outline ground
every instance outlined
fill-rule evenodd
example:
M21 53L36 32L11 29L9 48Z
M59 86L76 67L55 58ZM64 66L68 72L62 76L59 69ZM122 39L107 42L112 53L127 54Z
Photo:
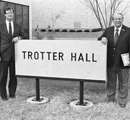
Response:
M72 81L52 80L44 79L40 79L40 92L41 96L47 97L49 100L49 102L45 104L37 105L27 103L27 99L33 96L35 96L35 79L31 78L18 78L18 86L16 94L16 99L10 99L6 102L0 100L0 120L130 120L130 113L129 115L130 107L130 97L128 97L128 103L126 107L127 108L120 108L117 100L116 103L107 103L106 100L106 85L105 83L101 83L85 82L84 89L84 99L90 101L94 103L93 107L84 111L77 111L70 107L69 103L75 100L79 99L79 82Z

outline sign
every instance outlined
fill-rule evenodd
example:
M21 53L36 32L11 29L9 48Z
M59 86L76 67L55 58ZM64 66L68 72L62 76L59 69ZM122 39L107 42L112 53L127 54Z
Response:
M95 80L99 80L106 81L106 51L107 46L102 44L100 41L82 40L20 40L22 41L18 41L15 45L16 63L16 75L21 76L29 76L42 77L67 78L74 79Z

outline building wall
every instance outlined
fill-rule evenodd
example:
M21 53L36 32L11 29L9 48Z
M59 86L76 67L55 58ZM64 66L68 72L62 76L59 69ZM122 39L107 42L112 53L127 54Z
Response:
M52 16L55 16L62 11L63 12L64 12L61 16L57 21L54 27L55 28L74 28L74 24L75 22L79 22L81 23L80 26L82 28L96 28L100 27L99 24L96 19L94 15L91 11L91 10L86 7L78 0L31 0L32 6L32 24L34 29L35 27L36 29L37 25L41 28L45 28L49 25L51 25L51 20ZM127 12L124 17L125 17L124 22L125 25L130 26L130 13L128 10ZM126 0L125 0L126 2L124 2L119 11L119 9L118 8L119 13L122 9L124 5L125 6L128 1ZM101 1L103 0L99 0Z
M88 28L99 27L98 22L97 23L95 16L89 11L91 10L86 10L85 6L82 4L77 0L33 0L32 3L32 15L33 21L32 19L33 25L33 27L37 27L35 26L39 25L39 27L43 27L45 28L49 25L51 25L51 20L52 16L55 16L62 11L64 12L61 16L57 21L55 25L55 28L73 28L74 26L74 22L80 22L82 28ZM92 20L96 21L92 24L91 25L91 20ZM34 3L35 1L35 5Z

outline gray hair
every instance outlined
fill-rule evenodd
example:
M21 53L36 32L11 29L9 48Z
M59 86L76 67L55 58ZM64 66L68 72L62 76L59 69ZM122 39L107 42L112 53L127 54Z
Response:
M123 20L124 18L124 17L122 13L116 13L112 15L112 19L114 19L115 14L121 15Z

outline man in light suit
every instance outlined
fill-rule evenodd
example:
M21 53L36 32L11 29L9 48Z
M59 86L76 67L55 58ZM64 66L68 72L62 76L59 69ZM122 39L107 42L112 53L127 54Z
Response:
M118 99L119 105L121 108L125 107L127 103L128 89L129 70L129 64L128 66L124 66L123 63L121 56L121 54L128 53L130 54L130 28L129 28L124 25L123 24L123 16L121 13L117 13L113 15L113 20L114 26L107 28L103 34L98 39L99 41L100 39L102 43L105 44L107 43L107 80L108 78L107 85L107 91L108 101L111 102L111 101L114 102L115 100L116 91L117 83L117 77L118 79Z
M12 8L7 8L4 10L4 14L6 19L3 23L0 24L0 93L2 100L8 100L8 97L6 87L8 72L8 68L9 70L9 80L10 78L8 89L9 87L9 97L11 98L15 98L15 94L17 85L17 79L15 75L15 59L14 46L15 42L16 42L24 36L23 30L21 26L14 22L13 23L14 11Z

